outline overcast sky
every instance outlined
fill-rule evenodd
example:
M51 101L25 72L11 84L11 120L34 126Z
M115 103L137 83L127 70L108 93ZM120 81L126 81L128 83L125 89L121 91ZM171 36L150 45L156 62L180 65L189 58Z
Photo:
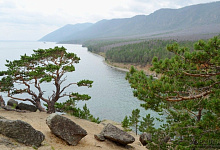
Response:
M0 0L0 40L31 40L35 41L47 34L67 24L72 24L89 22L94 23L103 19L124 18L132 17L136 15L148 15L161 8L179 8L190 5L202 3L213 2L217 0Z

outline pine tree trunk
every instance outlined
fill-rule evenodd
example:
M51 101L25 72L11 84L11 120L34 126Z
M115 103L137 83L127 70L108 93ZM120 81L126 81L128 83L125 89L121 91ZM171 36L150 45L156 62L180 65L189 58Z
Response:
M36 100L36 102L35 106L37 107L40 112L46 112L46 109L42 107L41 102L40 104L40 100Z
M201 119L202 113L202 108L200 108L198 112L197 119L198 123Z
M136 127L135 125L136 131L136 136L137 134L138 126L136 122Z
M48 109L47 113L52 114L50 113L55 113L55 105L54 107L55 103L54 101L50 101L48 104Z
M1 107L5 107L5 101L4 101L2 96L0 94L0 105Z

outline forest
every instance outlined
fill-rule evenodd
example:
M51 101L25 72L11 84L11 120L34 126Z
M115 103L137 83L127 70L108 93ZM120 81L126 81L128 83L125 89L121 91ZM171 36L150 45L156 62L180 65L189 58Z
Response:
M154 56L158 57L158 59L162 59L169 58L174 55L172 53L166 50L166 46L173 43L177 42L176 40L166 40L156 39L146 40L137 39L133 40L127 40L121 41L123 40L113 41L91 41L84 44L84 46L88 47L88 50L95 53L104 53L105 59L113 62L124 63L132 63L144 65L149 64L151 64L152 60ZM180 46L187 47L191 50L193 50L193 43L196 41L178 41L179 44Z

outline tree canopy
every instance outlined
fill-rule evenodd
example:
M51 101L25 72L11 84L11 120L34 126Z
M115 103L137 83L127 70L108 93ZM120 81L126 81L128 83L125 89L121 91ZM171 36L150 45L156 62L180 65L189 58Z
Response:
M41 111L45 111L40 102L43 101L48 104L48 113L56 112L54 106L57 101L61 98L66 96L73 97L79 100L86 100L90 98L90 97L76 93L66 93L65 90L72 85L83 86L91 87L93 82L89 80L82 80L76 83L69 83L68 85L62 86L61 85L66 79L65 73L70 72L76 71L75 70L74 64L79 63L80 58L76 54L67 52L67 50L63 47L54 47L54 48L34 50L34 54L27 56L26 54L21 56L19 60L7 61L6 68L7 66L7 71L2 71L1 74L3 77L0 82L1 87L1 91L8 91L8 96L14 99L25 101L28 101L32 103ZM42 82L52 82L55 87L51 96L45 97L44 92L42 88ZM16 97L17 94L23 94L26 93L32 97L22 98Z
M162 59L169 58L174 55L171 52L167 51L166 50L166 45L174 42L174 40L147 40L149 41L144 41L137 43L129 44L121 46L115 47L111 49L106 52L106 58L111 61L115 62L124 63L132 63L145 65L147 64L151 64L152 60L154 56L157 56L158 59ZM191 50L192 48L192 46L190 44L194 43L190 41L181 41L180 44L186 46L186 45L190 47Z
M192 51L185 47L181 47L176 43L167 46L167 50L175 54L171 59L167 58L163 60L159 60L155 56L152 61L153 66L151 69L157 73L161 73L162 77L156 80L151 77L146 76L143 71L137 71L132 67L126 77L134 91L134 96L145 102L142 106L146 109L150 109L161 113L167 117L166 123L157 130L163 129L163 134L169 135L172 140L173 146L179 149L190 149L198 147L203 147L211 148L215 144L219 146L220 128L220 40L217 36L207 41L201 40L194 44L194 50Z

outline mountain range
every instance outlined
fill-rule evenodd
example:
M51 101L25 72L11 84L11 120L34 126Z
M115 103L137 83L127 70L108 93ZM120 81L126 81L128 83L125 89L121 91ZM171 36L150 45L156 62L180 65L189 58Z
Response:
M193 5L177 9L161 9L156 11L151 14L147 15L141 15L135 16L131 18L113 19L109 20L102 20L96 23L86 23L71 25L67 25L53 32L48 34L38 41L47 41L56 42L67 41L71 41L75 43L80 43L86 40L95 39L101 39L105 38L109 39L120 38L134 38L163 37L183 35L191 35L200 34L207 35L211 34L220 33L220 1L216 2L201 4Z

